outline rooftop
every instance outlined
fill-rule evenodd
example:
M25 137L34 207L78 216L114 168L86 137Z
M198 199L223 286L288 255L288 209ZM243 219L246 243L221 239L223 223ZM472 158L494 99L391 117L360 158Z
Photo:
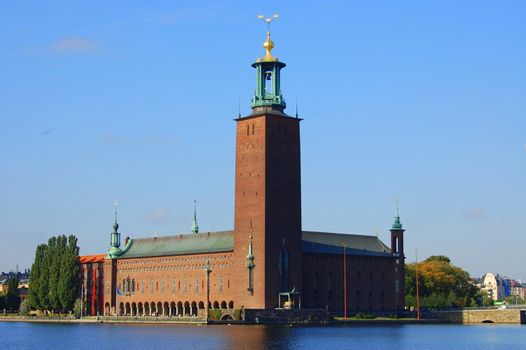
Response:
M148 238L132 239L128 249L118 258L132 258L162 256L195 254L206 253L229 252L233 251L234 241L234 231L226 231L210 232L194 234L185 234ZM386 256L390 254L390 248L383 243L378 237L365 235L323 232L303 231L302 236L303 244L302 248L304 253L342 254L344 247L348 255L377 255ZM81 257L81 263L83 258L94 257L100 258L102 255Z

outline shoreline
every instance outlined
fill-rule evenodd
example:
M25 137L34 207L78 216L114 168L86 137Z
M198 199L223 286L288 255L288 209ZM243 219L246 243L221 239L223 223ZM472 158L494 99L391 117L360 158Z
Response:
M329 322L281 322L277 320L274 322L261 322L257 323L240 321L188 320L159 319L155 320L127 319L108 319L92 317L88 317L80 319L68 318L61 319L45 318L35 318L20 316L7 316L9 317L0 316L0 322L15 322L38 323L61 324L124 324L171 325L193 325L197 326L210 325L273 325L308 326L323 326L346 325L401 325L424 324L451 324L453 323L437 319L425 319L421 320L413 319L359 319L333 320Z

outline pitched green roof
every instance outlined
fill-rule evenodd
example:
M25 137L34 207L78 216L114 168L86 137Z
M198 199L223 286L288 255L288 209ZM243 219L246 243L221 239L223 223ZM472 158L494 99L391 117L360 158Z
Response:
M233 231L222 231L218 232L214 232L194 234L188 235L189 234L169 236L137 239L132 239L130 248L119 258L132 258L154 256L181 255L190 254L206 253L225 252L233 250Z
M234 241L234 231L220 231L218 232L212 232L193 234L185 234L169 236L133 239L128 243L127 248L119 258L132 258L207 253L228 252L233 251ZM303 231L302 233L303 247L302 245L303 252L337 254L341 254L344 244L348 254L367 255L386 255L390 254L390 248L375 236L321 232Z

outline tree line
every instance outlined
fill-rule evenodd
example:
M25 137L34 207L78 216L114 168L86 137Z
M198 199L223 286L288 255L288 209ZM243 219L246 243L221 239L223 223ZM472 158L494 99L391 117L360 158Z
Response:
M406 306L416 306L416 277L418 274L419 298L419 307L426 308L466 307L482 305L484 296L472 280L468 273L459 267L453 265L448 257L440 255L441 256L432 256L418 264L414 263L407 264L405 274L406 296Z
M30 275L30 280L29 303L32 308L40 310L57 311L67 312L73 310L75 302L78 296L80 285L80 276L79 249L77 245L77 239L73 234L68 237L64 235L60 235L49 239L47 244L39 244L36 250L35 258Z

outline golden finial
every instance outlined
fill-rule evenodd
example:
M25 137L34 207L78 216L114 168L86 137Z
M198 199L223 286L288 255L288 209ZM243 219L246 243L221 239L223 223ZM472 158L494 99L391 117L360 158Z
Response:
M264 15L258 15L258 18L266 22L267 24L267 38L263 44L263 48L266 50L266 54L262 60L265 61L277 61L277 58L273 57L271 53L271 51L275 46L271 39L270 38L270 23L278 18L279 18L279 14L273 14L272 16L267 18L266 19Z

